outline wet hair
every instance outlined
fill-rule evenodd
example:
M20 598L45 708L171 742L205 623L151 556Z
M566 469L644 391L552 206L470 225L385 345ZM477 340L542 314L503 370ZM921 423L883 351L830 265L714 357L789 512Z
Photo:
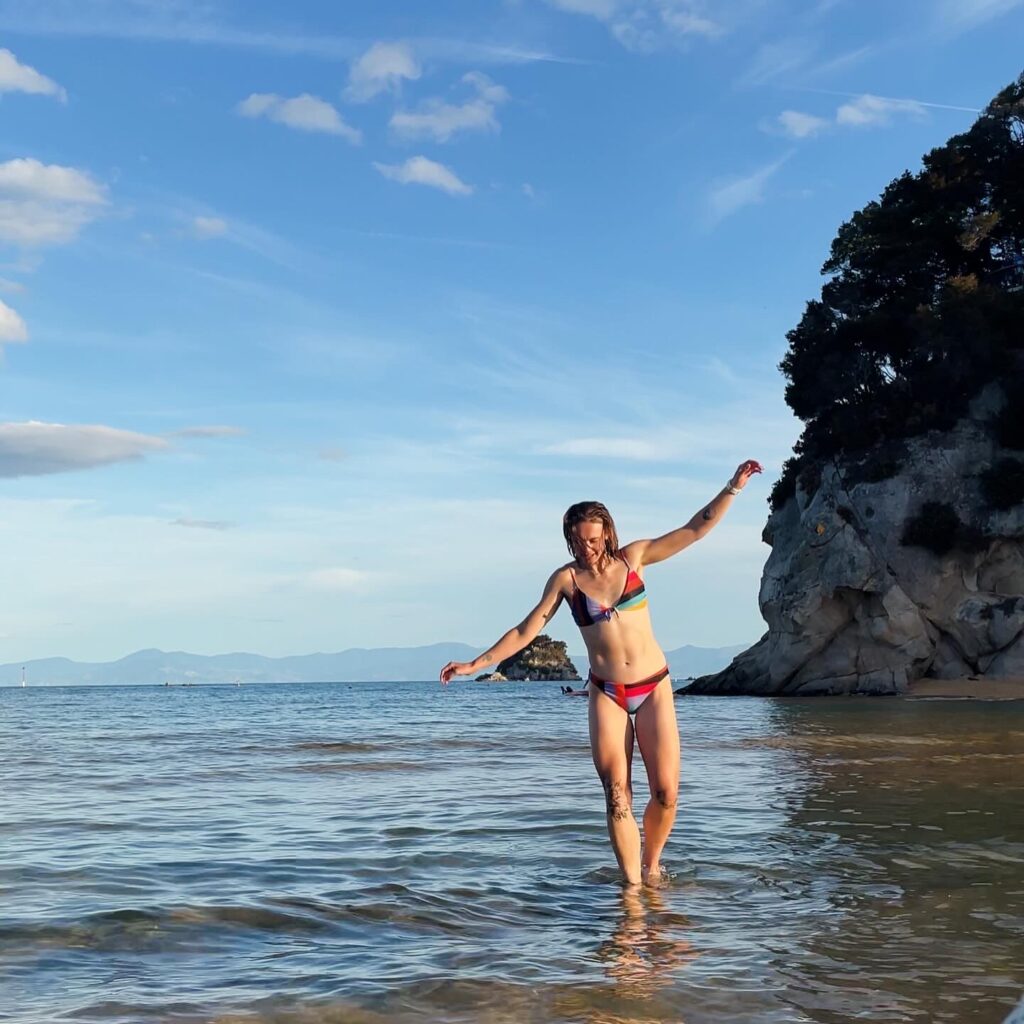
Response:
M606 506L597 501L584 501L571 505L563 517L563 533L569 551L573 558L577 558L577 552L574 546L573 528L583 522L599 523L604 529L606 554L613 559L619 553L619 542L614 522Z

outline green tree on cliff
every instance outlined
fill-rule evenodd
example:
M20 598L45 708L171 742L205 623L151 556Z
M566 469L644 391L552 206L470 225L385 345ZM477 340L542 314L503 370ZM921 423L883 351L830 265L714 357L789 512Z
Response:
M828 276L819 299L809 302L800 323L788 333L789 349L780 366L787 380L786 401L806 425L771 499L776 506L791 493L797 476L833 454L867 449L881 441L951 426L983 385L998 377L1010 383L1010 393L1024 385L1024 74L994 98L971 128L925 156L918 174L904 173L839 229L822 272Z

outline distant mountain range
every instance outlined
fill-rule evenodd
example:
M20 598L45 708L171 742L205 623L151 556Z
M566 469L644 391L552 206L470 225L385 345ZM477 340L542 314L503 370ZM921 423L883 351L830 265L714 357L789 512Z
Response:
M236 653L208 656L151 649L139 651L111 663L80 663L62 657L0 665L0 686L19 686L24 668L27 685L159 685L165 682L223 683L326 682L429 680L436 678L442 665L451 660L470 661L480 650L460 643L442 643L420 647L363 649L355 648L332 654L321 653L275 658L246 653ZM688 645L665 653L675 679L701 675L724 669L734 656L751 645L716 648L702 648ZM586 656L571 656L582 677L587 673Z

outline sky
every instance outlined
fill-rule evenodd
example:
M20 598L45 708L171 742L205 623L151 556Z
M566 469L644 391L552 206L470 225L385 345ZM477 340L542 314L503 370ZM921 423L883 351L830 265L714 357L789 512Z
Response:
M655 629L663 648L753 643L765 629L757 608L768 494L799 433L777 368L839 226L928 150L970 126L982 106L1021 72L1024 0L461 0L291 0L0 0L0 663L54 656L109 661L141 648L273 655L458 641L485 647L530 611L551 571L567 560L560 519L569 503L594 497L610 506L623 540L655 536L690 520L748 457L766 466L707 538L647 573ZM577 653L583 646L564 608L547 630Z

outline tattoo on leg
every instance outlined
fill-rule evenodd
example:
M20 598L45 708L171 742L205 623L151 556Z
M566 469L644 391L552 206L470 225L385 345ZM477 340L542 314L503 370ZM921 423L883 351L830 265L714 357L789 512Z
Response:
M629 803L623 785L617 782L605 781L604 786L606 797L606 807L607 813L613 820L620 821L625 820L631 814Z
M702 516L705 521L708 521L714 518L715 514L714 510L709 506L703 510Z

